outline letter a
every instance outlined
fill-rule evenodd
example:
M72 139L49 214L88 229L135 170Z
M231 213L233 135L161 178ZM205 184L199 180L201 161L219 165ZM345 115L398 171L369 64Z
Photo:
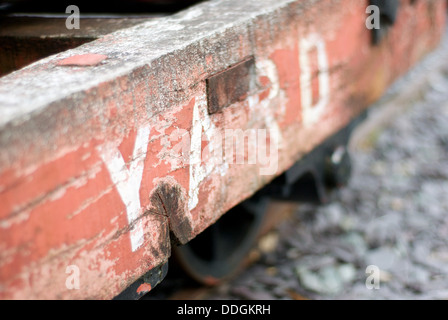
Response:
M65 273L70 274L66 279L66 280L65 284L67 289L71 290L80 288L80 271L78 266L74 265L69 265L71 266L67 266L66 271Z
M374 289L380 289L380 268L374 265L371 265L366 268L366 274L369 274L365 282L367 289L371 290Z
M366 13L371 15L367 17L365 25L366 25L366 28L370 30L375 29L380 29L380 10L378 6L374 5L367 6Z
M70 30L73 29L80 29L80 11L77 5L71 5L66 8L66 12L67 14L72 13L66 20L66 28Z

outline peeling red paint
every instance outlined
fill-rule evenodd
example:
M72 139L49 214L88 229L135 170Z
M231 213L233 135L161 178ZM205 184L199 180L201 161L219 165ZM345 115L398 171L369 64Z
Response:
M280 88L285 91L287 99L286 105L285 107L286 111L283 117L280 118L281 125L287 126L292 123L301 122L301 106L300 83L299 78L300 74L298 45L296 45L291 49L279 49L272 53L271 58L274 62L277 68Z
M87 54L77 55L66 58L57 62L58 67L59 66L93 66L97 65L109 57L105 56L107 55L89 53Z
M151 291L152 288L150 284L148 283L144 283L140 285L137 290L137 294L147 293L147 292Z
M221 282L223 281L218 279L217 279L211 276L207 276L206 278L205 276L204 283L209 286L214 286L220 283Z

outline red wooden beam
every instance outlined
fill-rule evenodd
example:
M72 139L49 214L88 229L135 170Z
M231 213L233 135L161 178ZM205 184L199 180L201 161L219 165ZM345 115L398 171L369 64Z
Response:
M164 264L170 256L171 245L188 242L230 209L282 173L313 148L345 125L378 98L392 82L437 45L445 27L446 1L421 0L417 1L401 0L396 22L377 46L372 44L372 33L365 26L367 1L351 0L261 0L246 1L224 0L203 3L172 16L143 23L105 36L76 48L44 59L0 79L0 299L108 299L117 295L148 271ZM206 83L228 84L229 80L244 87L233 95L224 89L224 105L216 109L208 103L218 89ZM245 66L234 80L213 78L241 62ZM92 63L63 63L85 56L102 58ZM235 146L244 135L249 142Z

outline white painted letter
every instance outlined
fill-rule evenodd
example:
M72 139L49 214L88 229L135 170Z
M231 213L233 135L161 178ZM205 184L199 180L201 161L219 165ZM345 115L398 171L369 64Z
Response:
M132 156L132 161L128 169L122 156L118 148L110 144L101 146L98 148L100 156L108 168L112 181L115 185L126 207L128 222L131 226L130 234L132 251L136 251L143 243L143 228L140 221L138 221L141 211L141 206L139 192L144 166L144 161L146 157L149 140L150 128L147 126L138 130Z
M311 125L317 122L328 104L330 96L330 91L328 58L326 52L326 46L324 40L315 33L300 41L300 52L299 56L301 72L301 89L302 103L303 121L305 126ZM309 52L314 48L316 48L317 52L319 95L319 101L313 106L312 87L312 71L309 56Z

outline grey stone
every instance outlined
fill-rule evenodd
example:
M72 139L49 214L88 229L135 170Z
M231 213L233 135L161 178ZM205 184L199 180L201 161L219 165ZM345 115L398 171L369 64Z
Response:
M368 229L366 231L366 236L368 243L373 245L382 244L388 242L395 242L397 234L399 233L402 226L402 215L399 213L390 211L382 216L372 220L369 225Z
M303 266L299 266L296 270L300 282L305 289L319 293L333 295L339 293L343 288L345 284L354 280L356 276L356 270L352 264L344 264L342 265L328 265L314 272Z
M399 258L398 253L394 249L387 247L382 247L371 251L367 253L365 261L367 265L374 265L378 267L382 270L386 270L387 271L394 267L397 262Z
M243 286L239 286L241 287L236 287L232 289L231 288L231 293L243 299L248 300L274 300L275 298L270 294L266 291L258 291L252 290L247 287Z
M366 253L368 249L367 243L366 242L361 234L356 232L350 232L350 233L343 235L341 241L346 244L352 249L354 254L355 254L359 257L363 257Z

